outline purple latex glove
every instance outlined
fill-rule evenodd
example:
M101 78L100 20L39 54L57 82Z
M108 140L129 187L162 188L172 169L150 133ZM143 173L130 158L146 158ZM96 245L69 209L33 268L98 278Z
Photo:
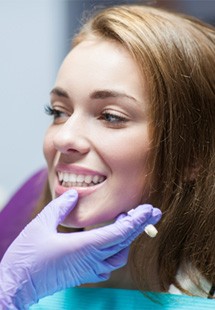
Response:
M70 190L54 200L31 222L24 229L11 245L3 257L0 266L0 305L4 306L4 309L27 309L29 305L35 303L41 298L45 296L50 295L60 290L70 287L78 286L85 283L90 283L104 281L108 279L112 271L121 267L127 263L128 252L128 248L131 243L144 229L147 224L154 224L161 218L161 212L149 205L143 205L136 208L131 213L118 220L114 223L107 226L87 231L68 233L57 233L57 225L62 222L69 212L75 207L78 198L77 191Z

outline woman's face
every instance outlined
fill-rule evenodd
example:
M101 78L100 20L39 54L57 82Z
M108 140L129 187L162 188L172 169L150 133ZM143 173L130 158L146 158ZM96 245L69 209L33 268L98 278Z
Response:
M51 93L51 106L53 117L53 122L48 129L44 141L44 153L48 165L50 186L53 198L60 195L70 188L75 188L79 194L78 204L65 220L64 225L72 227L84 227L98 224L113 220L116 216L133 208L148 198L149 186L147 176L151 137L149 133L149 121L147 95L145 87L137 65L125 49L117 43L96 39L84 40L72 50L64 61L59 71L55 85Z

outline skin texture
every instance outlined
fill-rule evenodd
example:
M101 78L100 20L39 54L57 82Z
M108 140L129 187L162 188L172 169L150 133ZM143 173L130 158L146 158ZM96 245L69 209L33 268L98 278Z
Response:
M80 43L68 54L61 67L53 90L51 94L51 107L55 110L53 122L48 129L44 141L44 153L47 161L49 173L49 183L53 198L63 193L69 188L60 185L57 175L57 171L91 175L101 175L106 180L98 185L91 187L75 187L80 197L77 207L70 213L64 222L64 226L75 227L84 227L106 222L112 220L121 213L134 208L142 202L146 202L149 194L148 169L147 164L150 153L150 137L147 95L138 67L125 49L117 43L110 41L105 41L95 38L91 38Z

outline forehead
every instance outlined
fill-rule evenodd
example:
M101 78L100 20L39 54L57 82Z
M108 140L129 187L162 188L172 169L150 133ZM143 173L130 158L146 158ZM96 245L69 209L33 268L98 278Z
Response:
M68 84L79 86L77 84L81 82L86 90L86 87L91 88L103 89L104 88L113 89L117 88L118 91L123 91L130 92L130 96L137 96L137 100L141 101L141 97L146 95L146 87L138 66L129 53L122 45L116 42L94 38L85 40L72 49L65 59L59 71L56 84ZM58 85L64 87L66 85Z

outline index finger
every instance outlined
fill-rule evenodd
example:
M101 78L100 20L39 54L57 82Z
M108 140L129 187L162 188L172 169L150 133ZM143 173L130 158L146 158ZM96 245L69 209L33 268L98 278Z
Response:
M99 249L102 249L110 247L120 243L122 243L126 240L129 240L129 244L135 239L136 235L139 235L149 223L155 224L159 220L157 214L153 222L153 207L150 205L141 205L136 208L129 213L124 217L114 223L104 227L96 229L92 231L96 236L97 245Z

